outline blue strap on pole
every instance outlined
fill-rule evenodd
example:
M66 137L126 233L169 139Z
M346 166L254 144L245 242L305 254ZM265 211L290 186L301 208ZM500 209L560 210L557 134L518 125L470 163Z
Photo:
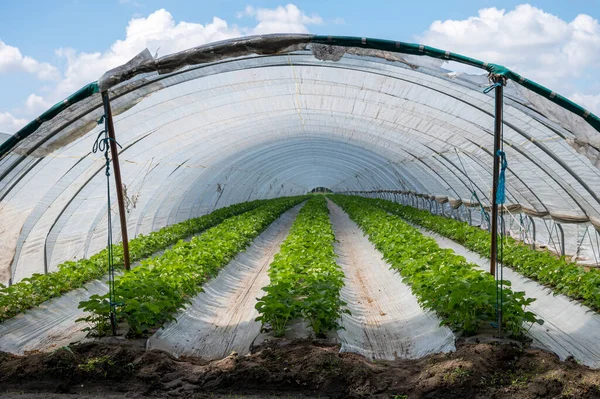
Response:
M485 89L484 89L483 93L486 94L488 93L496 87L499 86L503 85L502 84L501 82L497 82L493 84Z
M501 150L498 150L496 156L500 157L501 165L501 169L498 181L497 191L496 204L501 205L505 203L505 173L508 164L506 160L505 152Z

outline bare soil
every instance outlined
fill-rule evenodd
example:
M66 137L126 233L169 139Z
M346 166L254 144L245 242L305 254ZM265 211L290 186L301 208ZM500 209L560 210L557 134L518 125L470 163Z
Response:
M177 358L158 350L145 351L139 344L127 342L92 342L61 348L52 353L40 353L18 356L0 352L0 396L20 398L114 398L137 397L166 398L170 397L193 398L359 398L513 398L518 399L541 398L600 398L600 371L590 369L570 360L562 362L554 355L540 350L524 349L513 343L457 343L457 352L431 355L417 360L370 361L361 356L349 353L339 353L339 346L309 340L264 342L249 355L241 356L234 353L221 360L209 361L197 358Z

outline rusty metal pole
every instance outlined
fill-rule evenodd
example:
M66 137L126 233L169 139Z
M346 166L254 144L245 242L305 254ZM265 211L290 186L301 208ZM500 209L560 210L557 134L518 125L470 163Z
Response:
M120 167L118 156L118 152L110 103L108 91L102 92L102 97L105 113L107 119L108 133L113 166L119 212L122 237L123 251L123 257L125 270L130 270L130 261L128 243L128 239L126 219L123 190L123 186L121 178Z
M491 243L490 266L490 273L495 277L497 260L498 220L497 189L500 170L500 158L497 152L501 149L502 131L503 85L503 77L496 77L493 81L497 84L495 87L495 116L494 139L493 166L493 170L491 218Z

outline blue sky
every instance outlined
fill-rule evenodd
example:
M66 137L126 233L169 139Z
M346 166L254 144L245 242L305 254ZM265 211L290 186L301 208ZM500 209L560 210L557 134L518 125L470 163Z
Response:
M424 43L490 61L504 64L587 106L595 112L600 111L600 85L596 82L600 66L600 30L597 19L600 15L600 0L538 1L516 1L468 0L414 2L400 1L296 0L290 9L286 1L235 0L199 1L113 0L26 1L0 0L0 131L12 133L20 126L85 83L97 79L103 71L128 58L147 45L154 52L158 46L160 55L209 41L238 34L263 33L283 30L338 35L365 36ZM186 40L181 31L187 28L182 23L191 23L192 41ZM128 32L132 19L140 22ZM215 24L214 17L222 21Z

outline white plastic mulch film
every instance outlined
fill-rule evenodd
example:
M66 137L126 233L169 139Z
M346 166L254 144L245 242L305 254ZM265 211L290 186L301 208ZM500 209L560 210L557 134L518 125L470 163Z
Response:
M305 193L318 186L340 192L387 190L420 194L451 212L478 217L479 208L474 206L474 191L484 207L490 206L494 116L494 91L485 95L482 90L490 85L484 69L479 76L451 72L443 59L370 49L367 40L356 39L364 48L316 44L311 35L274 35L240 39L204 46L155 60L145 51L127 66L106 74L98 83L101 90L108 89L120 151L119 156L126 193L128 234L130 238L242 201ZM61 262L90 256L106 246L106 182L103 153L92 153L92 146L102 127L96 124L104 113L99 92L71 105L17 143L0 160L0 283L16 282L35 273L53 272ZM596 227L600 225L600 174L598 156L600 134L584 119L509 79L504 98L504 140L508 169L506 173L507 204L513 212L512 234L520 235L530 216L536 218L537 238L550 242L554 224L564 228L566 253L595 264L598 251ZM114 182L111 175L114 241L121 238Z

